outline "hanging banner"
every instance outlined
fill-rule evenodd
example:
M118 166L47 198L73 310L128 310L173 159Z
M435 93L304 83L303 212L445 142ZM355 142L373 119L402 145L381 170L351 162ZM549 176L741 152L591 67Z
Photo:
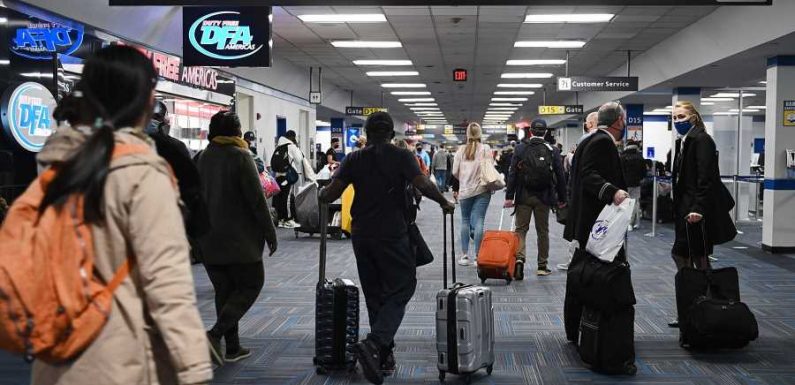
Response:
M558 91L585 91L589 92L612 91L638 91L638 77L603 77L581 76L573 77L558 77Z
M627 120L626 139L629 141L643 141L643 109L645 107L641 104L629 104L625 106L626 108Z
M272 16L270 7L220 7L216 8L198 7L184 7L183 11L183 54L186 65L193 66L256 67L271 67L271 26Z

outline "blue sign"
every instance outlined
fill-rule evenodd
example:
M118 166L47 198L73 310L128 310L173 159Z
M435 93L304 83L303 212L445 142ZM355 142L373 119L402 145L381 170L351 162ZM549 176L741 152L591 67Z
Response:
M358 142L360 137L361 131L361 127L348 127L346 131L347 131L346 136L346 147L350 148L354 148Z
M644 120L643 115L643 110L644 106L641 104L628 104L626 106L627 120L626 139L630 141L642 141L643 137L643 124Z
M83 41L84 34L83 27L79 26L75 28L68 26L55 23L41 21L28 23L27 27L17 28L14 33L11 44L11 51L17 55L27 58L37 60L50 60L57 54L70 55L79 49Z
M183 37L183 45L185 64L189 66L197 66L214 65L232 67L270 67L270 48L272 44L270 36L270 25L272 18L270 7L205 8L201 7L184 7L183 12L183 25L188 28Z
M50 116L56 105L56 101L49 89L41 84L34 82L26 82L13 89L4 104L3 117L3 123L7 133L24 149L33 152L38 152L43 148L44 144L55 128L55 121Z
M646 158L649 159L654 159L655 157L655 147L647 147L646 152Z

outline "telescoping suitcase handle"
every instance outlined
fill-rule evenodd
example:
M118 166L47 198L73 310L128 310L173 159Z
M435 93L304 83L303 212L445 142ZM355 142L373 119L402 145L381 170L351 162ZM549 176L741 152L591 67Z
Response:
M320 236L319 259L319 284L321 284L325 281L326 263L328 220L328 204L321 201L319 202L320 218Z
M448 288L447 273L447 265L448 261L447 246L448 242L447 233L447 218L448 214L443 213L443 260L444 289ZM451 263L452 279L454 285L456 282L456 274L455 267L456 263L455 258L455 241L454 218L454 214L449 214L450 220L451 250L452 250L450 259Z
M505 207L501 209L501 212L499 222L498 230L502 231L503 224L504 220L505 212L509 210L510 209ZM515 230L515 218L511 220L511 228L510 232Z
M700 267L709 273L712 269L707 253L706 234L706 227L704 223L705 220L702 216L702 219L699 223L701 230L702 239L704 254L699 262L701 262ZM686 234L688 246L688 256L692 262L693 256L691 245L692 245L691 241L690 232L692 225L686 219Z

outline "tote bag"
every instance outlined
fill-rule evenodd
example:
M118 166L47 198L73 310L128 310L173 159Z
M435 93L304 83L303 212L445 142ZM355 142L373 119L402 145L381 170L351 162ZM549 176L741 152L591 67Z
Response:
M618 206L611 204L605 206L598 217L591 230L586 246L586 251L603 261L612 263L624 243L626 235L636 200L627 198Z
M494 164L494 160L487 154L484 147L479 161L480 163L480 183L492 192L500 190L504 188L506 184L505 185L504 175L498 172Z

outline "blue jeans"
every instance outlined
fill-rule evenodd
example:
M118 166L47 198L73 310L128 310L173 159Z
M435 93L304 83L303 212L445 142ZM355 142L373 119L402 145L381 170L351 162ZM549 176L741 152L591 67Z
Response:
M435 179L437 183L438 189L443 192L446 190L446 179L447 171L445 170L435 170L434 173Z
M486 192L479 195L461 200L460 202L462 223L460 231L460 236L462 251L465 255L469 255L473 260L477 257L483 236L485 216L491 199L491 193ZM470 234L474 235L474 254L470 255L469 248Z

